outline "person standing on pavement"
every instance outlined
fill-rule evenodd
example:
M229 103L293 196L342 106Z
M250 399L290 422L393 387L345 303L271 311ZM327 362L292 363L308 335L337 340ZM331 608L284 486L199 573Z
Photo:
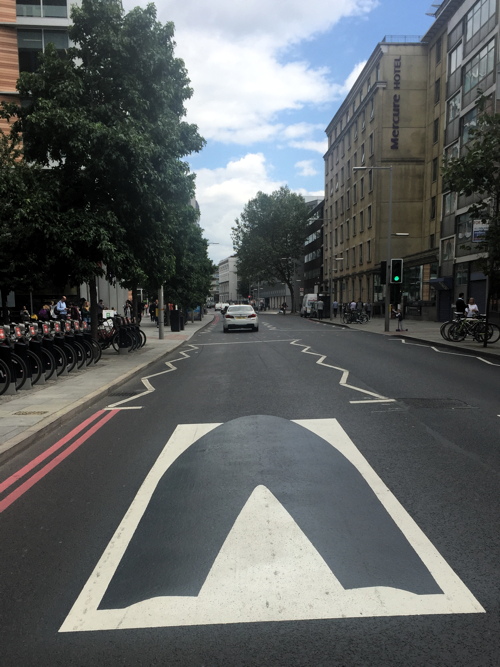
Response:
M455 309L457 313L459 313L461 317L465 316L467 306L466 305L464 298L464 293L460 293L455 305Z
M372 306L371 302L367 302L365 305L365 311L367 315L369 320L371 320Z
M466 310L467 318L473 318L478 316L479 314L479 309L476 303L475 302L474 298L470 297Z
M320 299L319 299L316 304L316 307L319 321L323 319L324 302Z
M55 307L54 312L56 317L61 320L65 320L67 316L68 311L67 310L66 297L62 295L61 299L57 303Z
M337 300L334 300L332 304L332 310L334 319L335 318L337 317L338 309L338 305L339 305Z

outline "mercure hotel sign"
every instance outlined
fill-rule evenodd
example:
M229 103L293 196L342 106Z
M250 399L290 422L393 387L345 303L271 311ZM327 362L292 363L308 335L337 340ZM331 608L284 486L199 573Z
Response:
M400 95L398 92L394 92L393 96L392 111L392 122L391 145L391 150L397 150L399 147L400 114ZM401 56L394 59L393 90L399 92L401 84Z

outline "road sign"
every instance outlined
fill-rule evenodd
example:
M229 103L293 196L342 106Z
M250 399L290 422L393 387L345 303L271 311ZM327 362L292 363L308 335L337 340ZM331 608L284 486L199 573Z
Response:
M267 416L244 417L223 425L199 424L179 426L154 465L60 630L76 631L232 623L425 614L479 613L485 611L448 565L365 460L335 419L292 421Z

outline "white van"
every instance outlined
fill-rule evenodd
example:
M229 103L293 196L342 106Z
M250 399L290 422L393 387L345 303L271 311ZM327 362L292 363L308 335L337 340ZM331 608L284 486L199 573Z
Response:
M318 294L306 294L303 298L302 307L301 305L300 313L301 317L310 317L312 313L316 311L316 304L318 300Z

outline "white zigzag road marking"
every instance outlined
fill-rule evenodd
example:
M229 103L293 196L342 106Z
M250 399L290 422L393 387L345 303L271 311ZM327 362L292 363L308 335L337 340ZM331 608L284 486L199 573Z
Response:
M296 339L289 344L294 345L304 348L301 352L309 355L320 357L316 362L319 365L343 372L339 383L340 385L373 397L373 399L365 399L361 401L350 401L350 403L365 403L394 402L397 400L395 399L388 398L376 393L368 391L347 383L350 371L346 369L323 362L327 357L318 353L310 352L310 347L299 343Z
M174 363L178 362L191 357L187 352L180 352L181 356L178 358L171 361L165 362L165 364L168 368L166 370L140 378L147 390L136 395L110 405L106 406L105 410L118 409L124 410L141 409L144 406L133 406L117 407L123 405L123 404L149 394L156 390L149 380L173 371L178 370ZM195 351L198 347L190 344L188 352Z
M436 352L436 353L443 354L473 358L486 364L498 367L500 366L500 364L493 362L476 355L457 352L453 352L436 348L435 346L431 346L407 341L407 340L403 338L401 339L391 339L393 341L412 346L417 346L429 348Z

